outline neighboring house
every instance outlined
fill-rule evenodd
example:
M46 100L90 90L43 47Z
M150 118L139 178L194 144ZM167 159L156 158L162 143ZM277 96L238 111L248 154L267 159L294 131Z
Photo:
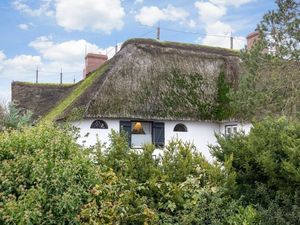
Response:
M215 134L229 134L242 130L248 133L252 125L232 119L226 111L228 107L224 101L219 90L236 87L239 75L239 64L240 60L236 51L225 49L198 45L159 41L147 39L132 39L125 42L120 51L111 59L105 62L105 57L99 56L99 68L95 71L84 75L85 79L74 85L30 84L32 83L12 82L12 99L18 103L20 107L33 111L36 118L43 120L68 121L80 129L81 137L78 141L86 146L95 144L98 140L108 143L111 129L118 131L123 130L128 134L128 142L132 148L140 148L147 143L151 143L162 149L172 138L179 138L185 141L193 142L199 151L203 153L207 158L211 159L208 144L216 144ZM87 54L85 72L96 65L91 66L88 62L97 63L97 56ZM91 55L93 59L89 59Z

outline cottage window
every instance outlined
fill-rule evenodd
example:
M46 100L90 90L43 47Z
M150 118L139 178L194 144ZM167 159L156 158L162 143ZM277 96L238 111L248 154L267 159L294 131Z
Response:
M102 120L97 120L93 121L93 122L90 127L92 129L108 129L108 126L106 122Z
M120 130L126 133L127 135L129 147L130 146L133 148L142 148L144 144L151 144L151 143L157 147L162 147L164 146L165 138L164 127L164 123L160 122L156 122L136 121L120 121Z
M133 148L139 148L143 147L146 144L151 144L152 142L152 123L150 122L132 122L131 133L131 143Z
M230 125L225 125L225 134L226 136L236 134L238 132L237 125L238 124L234 124Z
M184 124L178 123L180 124L176 124L176 126L174 128L174 132L187 132L187 128Z

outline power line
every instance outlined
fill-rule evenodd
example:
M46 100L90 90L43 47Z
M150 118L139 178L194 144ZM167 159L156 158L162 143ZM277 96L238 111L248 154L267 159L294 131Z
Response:
M165 27L160 27L160 30L171 31L171 32L182 33L194 35L207 36L214 37L229 38L232 36L228 35L213 34L209 34L198 32L186 31L174 29L169 28ZM141 25L139 26L150 27L154 29L158 29L156 27L152 26L145 25ZM246 40L241 38L236 37L233 37L233 39L244 40L242 41Z

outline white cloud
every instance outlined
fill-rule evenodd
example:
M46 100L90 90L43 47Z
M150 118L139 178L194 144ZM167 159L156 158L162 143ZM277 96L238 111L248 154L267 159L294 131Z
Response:
M50 37L41 36L36 39L29 44L30 47L32 47L40 53L43 59L51 62L55 62L67 65L69 67L81 69L84 59L86 49L88 53L97 53L106 54L106 49L100 48L96 45L88 42L82 39L78 40L71 40L59 43L55 43L50 36ZM111 51L110 54L114 54L114 51Z
M199 2L195 2L195 6L198 10L199 15L202 21L206 23L213 21L213 22L218 20L223 16L226 14L226 9L225 7L221 5L217 5L210 3L212 2L207 2L197 1Z
M76 80L82 79L82 72L84 65L85 50L86 48L88 53L99 53L106 54L106 49L100 48L96 45L88 42L85 40L73 40L57 43L50 37L41 36L37 38L28 45L37 51L37 55L17 55L11 58L7 58L4 53L0 50L0 76L7 79L26 81L34 81L36 66L39 66L40 76L40 82L59 82L59 73L62 67L64 75L64 82L73 82L73 76L76 76ZM115 54L114 46L108 46L108 57L110 58Z
M188 20L190 21L186 21L188 22L186 23L188 27L193 28L197 27L196 26L196 22L193 20Z
M110 33L114 29L120 30L124 25L123 18L125 15L125 13L120 0L60 0L56 0L56 13L55 17L58 24L67 30L80 30L89 29L102 31L106 33Z
M208 0L212 3L217 5L232 6L238 7L244 4L246 4L255 0Z
M11 92L10 91L10 84L12 80L22 80L26 81L30 80L31 81L34 79L35 75L35 70L37 65L41 65L41 57L39 56L27 55L17 55L11 58L7 58L3 52L4 51L0 51L0 75L1 79L0 88L0 101L9 101L10 99Z
M0 51L0 62L4 60L6 57L6 55L2 52L4 51Z
M19 76L21 77L24 74L34 73L35 69L37 65L41 65L41 58L40 56L26 55L16 55L15 57L11 58L5 58L0 61L0 72L3 76L7 77L12 76L14 77Z
M204 28L206 33L206 37L197 39L199 42L206 45L230 48L230 39L231 33L235 32L231 25L222 21L222 17L227 14L227 7L232 5L238 7L249 2L253 0L218 0L200 1L202 0L195 2L195 6L198 10L199 17L200 21L204 24ZM233 49L242 49L245 45L246 41L244 37L234 37L233 42Z
M143 0L135 0L135 4L142 4L143 2Z
M24 3L27 1L23 0L16 0L12 3L15 8L16 9L28 15L33 16L53 16L53 10L51 10L51 5L53 2L53 0L43 0L41 1L41 5L39 7L35 9L31 8L28 4Z
M29 29L29 25L27 24L19 24L18 27L22 30L28 30Z
M81 31L85 29L90 29L94 31L102 31L106 33L110 33L113 29L121 30L124 24L123 19L125 15L125 11L121 4L121 0L41 0L41 5L37 8L33 8L28 4L26 4L26 0L14 0L12 4L13 4L14 8L26 14L34 17L39 16L48 16L50 17L55 16L57 24L65 29L69 31L73 30L77 30Z
M160 9L158 7L154 6L145 6L141 8L139 12L135 17L136 21L137 21L143 25L152 26L156 24L157 22L165 20L166 21L178 21L185 22L188 15L188 14L184 9L175 7L169 4L166 8Z

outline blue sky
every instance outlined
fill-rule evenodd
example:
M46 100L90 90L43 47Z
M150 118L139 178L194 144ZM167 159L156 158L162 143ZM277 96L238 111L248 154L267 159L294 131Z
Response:
M59 82L59 70L63 69L65 83L72 82L75 76L76 82L82 78L83 61L86 48L88 52L95 52L108 53L109 57L113 56L116 43L120 46L127 39L137 37L156 38L155 28L159 22L161 29L161 40L196 43L214 46L229 47L229 38L230 32L234 37L234 48L239 49L245 45L245 36L256 28L258 22L267 11L276 8L273 0L176 0L170 1L142 0L6 0L0 0L0 101L10 101L10 85L13 80L34 82L36 66L40 67L40 82Z

